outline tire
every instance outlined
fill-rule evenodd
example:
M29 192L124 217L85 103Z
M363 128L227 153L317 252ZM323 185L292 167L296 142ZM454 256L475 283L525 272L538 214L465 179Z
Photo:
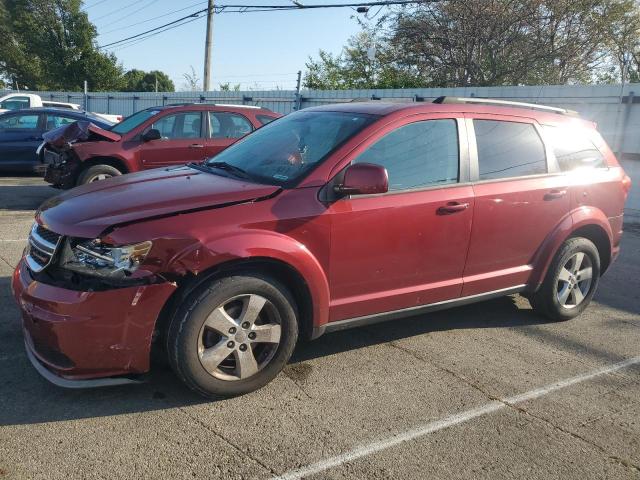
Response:
M210 398L237 396L259 389L276 377L289 360L298 339L298 326L295 302L287 289L272 279L252 274L243 274L216 279L194 291L178 309L168 329L167 338L167 352L170 365L178 377L189 387L203 396ZM246 321L251 323L247 329Z
M77 184L78 186L116 176L123 175L120 171L114 167L109 165L100 164L92 166L83 170L78 177Z
M596 247L589 239L579 237L566 240L555 255L544 280L539 290L529 296L529 301L536 312L554 321L564 321L573 318L582 313L589 304L596 290L600 275L600 256ZM587 277L589 268L591 277ZM578 269L574 268L579 262ZM575 274L582 271L580 275Z

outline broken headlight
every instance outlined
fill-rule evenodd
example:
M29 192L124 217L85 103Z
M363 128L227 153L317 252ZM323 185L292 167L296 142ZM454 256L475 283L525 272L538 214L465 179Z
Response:
M148 241L136 244L116 247L107 244L98 239L87 241L83 241L71 244L72 258L65 262L64 267L68 269L87 274L94 274L102 276L129 275L137 269L149 252L152 246L152 242Z

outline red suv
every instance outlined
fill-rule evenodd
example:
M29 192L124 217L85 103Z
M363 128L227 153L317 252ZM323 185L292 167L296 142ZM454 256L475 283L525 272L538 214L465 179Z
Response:
M124 383L149 370L152 347L165 352L176 374L190 387L205 396L242 394L259 388L274 378L287 362L299 337L315 338L327 332L408 316L519 292L528 298L537 312L559 322L576 316L588 306L601 276L618 255L623 221L623 207L631 183L592 123L578 119L568 111L531 105L497 105L489 100L443 98L431 104L354 103L305 109L269 123L208 161L128 175L76 188L44 203L38 211L25 254L13 276L13 292L22 312L27 352L36 368L55 384L81 386Z
M217 154L240 138L282 115L260 107L238 105L182 104L151 108L137 112L107 130L88 123L80 128L76 125L55 130L44 135L45 140L40 157L46 165L45 180L57 187L65 189L115 176L147 169L192 162L200 162Z

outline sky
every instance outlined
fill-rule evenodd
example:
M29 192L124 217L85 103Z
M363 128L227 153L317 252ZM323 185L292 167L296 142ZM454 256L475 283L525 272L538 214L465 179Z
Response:
M218 89L220 83L241 84L242 89L272 89L276 88L295 89L296 71L303 70L309 56L317 57L320 48L338 54L349 37L360 30L355 18L358 14L351 8L295 11L242 13L222 13L214 16L212 63L212 88ZM190 72L192 65L201 80L203 73L206 20L202 18L188 24L159 34L139 43L111 48L125 69L160 70L170 75L178 91L185 86L184 73ZM86 0L83 7L98 32L97 45L104 45L146 31L207 7L207 1L187 0ZM217 0L215 4L290 5L290 0ZM346 0L302 0L308 4L345 4ZM150 20L170 12L175 13Z

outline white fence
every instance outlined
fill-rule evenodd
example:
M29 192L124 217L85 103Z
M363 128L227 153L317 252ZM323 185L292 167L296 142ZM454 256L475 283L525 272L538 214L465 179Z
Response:
M356 99L365 99L408 102L429 101L440 96L484 97L544 104L563 107L578 111L582 117L597 122L600 131L613 150L625 157L625 168L631 176L634 185L628 206L640 213L640 83L624 85L593 85L486 87L368 90L302 90L299 95L295 90L251 91L230 92L226 91L157 93L153 92L92 92L85 95L81 92L34 92L46 99L82 104L88 111L128 115L145 108L173 103L198 102L258 105L285 114L300 108L333 103L346 102Z
M295 90L255 91L227 92L226 91L157 93L153 92L92 92L85 96L82 92L34 92L46 99L83 104L88 111L128 115L145 108L174 103L195 102L225 103L258 105L285 114L297 109L330 103L346 102L358 98L377 99L397 101L429 101L441 95L486 97L538 103L564 107L576 110L585 118L596 121L602 134L615 151L640 156L640 84L626 84L623 90L620 85L483 87L371 90L302 90L299 98Z

